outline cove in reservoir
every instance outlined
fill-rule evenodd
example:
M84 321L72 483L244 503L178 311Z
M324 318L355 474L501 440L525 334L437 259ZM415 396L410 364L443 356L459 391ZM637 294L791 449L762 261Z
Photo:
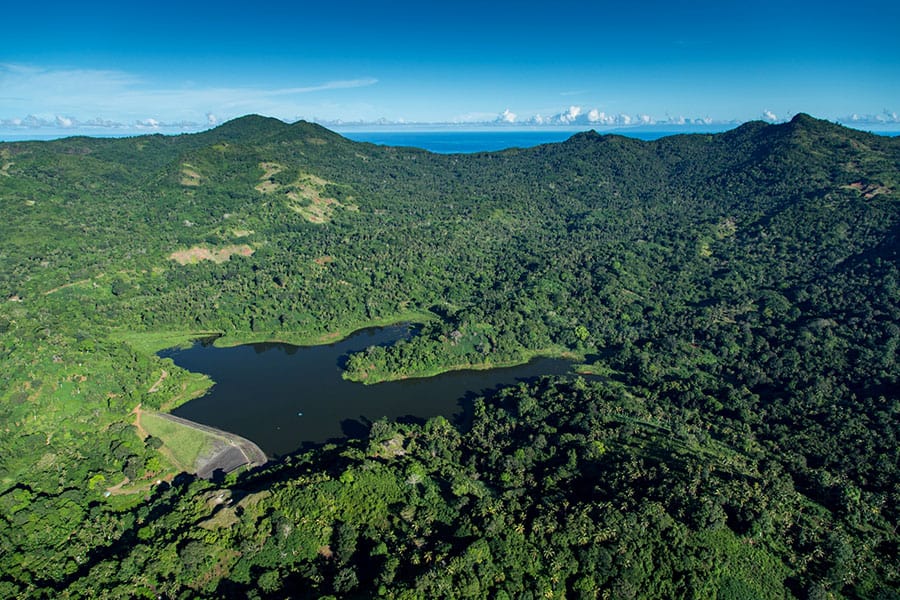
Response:
M370 423L384 417L393 420L423 420L440 414L449 418L462 415L468 401L499 386L543 375L567 374L572 363L563 359L538 358L524 365L499 369L454 371L431 377L367 385L342 380L340 366L348 354L375 345L389 345L412 334L408 325L361 330L336 344L302 347L278 343L266 343L220 348L208 343L195 343L190 349L171 349L158 353L184 369L209 375L217 383L205 396L191 401L172 411L175 415L237 434L254 442L270 457L288 454L312 445L353 437L366 437Z

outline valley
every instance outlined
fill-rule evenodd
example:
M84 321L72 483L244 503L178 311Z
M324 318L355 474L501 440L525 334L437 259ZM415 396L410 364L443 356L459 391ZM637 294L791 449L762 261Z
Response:
M0 143L0 535L0 597L223 597L552 597L890 598L898 587L900 304L900 142L801 115L779 126L752 121L724 133L670 136L649 142L586 131L559 143L487 153L447 154L353 142L315 124L247 116L195 135ZM417 420L367 418L348 435L303 440L263 466L205 480L187 473L176 449L195 457L199 442L136 421L135 405L147 414L185 411L215 383L204 371L184 369L156 353L214 335L220 345L280 342L302 346L336 342L363 328L417 322L417 335L344 350L327 367L371 390L440 373L524 364L537 356L568 358L591 378L555 372L471 391L467 419L428 410Z

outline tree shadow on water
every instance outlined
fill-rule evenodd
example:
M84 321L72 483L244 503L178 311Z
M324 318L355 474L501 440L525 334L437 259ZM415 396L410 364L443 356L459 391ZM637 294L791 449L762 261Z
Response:
M368 438L369 432L372 424L371 420L364 416L360 415L357 419L343 419L340 423L341 430L345 438L364 439Z

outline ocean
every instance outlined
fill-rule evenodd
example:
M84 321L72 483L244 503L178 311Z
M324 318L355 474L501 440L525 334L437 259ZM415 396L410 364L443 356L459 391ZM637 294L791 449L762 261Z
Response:
M419 148L438 153L471 153L496 151L511 148L526 148L548 143L563 142L580 131L576 130L547 129L543 130L480 130L394 131L371 131L343 130L336 128L339 134L351 140L381 145ZM667 136L688 133L714 133L726 130L725 126L706 128L671 128L667 130L651 130L643 128L625 128L599 132L603 134L613 134L648 141ZM59 139L69 134L63 132L45 133L13 133L0 131L0 142ZM99 135L91 134L96 137L126 137L138 134L132 133ZM897 131L872 131L878 135L897 136Z
M337 131L343 136L355 141L391 146L420 148L436 153L471 153L496 151L511 148L527 148L543 144L562 142L577 134L578 130L482 131L395 131L383 132L361 131ZM670 132L635 130L620 130L612 133L644 140L652 140L675 133Z
M381 145L422 148L435 153L469 153L501 150L515 147L524 148L549 143L561 142L576 134L580 130L546 130L512 131L506 130L484 131L457 130L419 131L343 131L336 129L337 133L351 140ZM0 142L33 141L47 141L62 138L72 134L66 132L42 133L0 133ZM621 130L614 133L640 139L649 140L672 134L672 132L652 132L640 130ZM113 138L141 135L137 133L96 134L91 132L90 136Z

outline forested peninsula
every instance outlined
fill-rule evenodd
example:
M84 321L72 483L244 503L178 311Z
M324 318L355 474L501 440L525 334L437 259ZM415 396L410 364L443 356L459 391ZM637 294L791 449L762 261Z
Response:
M781 125L752 122L716 135L678 135L649 142L586 131L558 144L456 156L352 142L315 124L247 116L195 135L0 143L0 598L30 598L897 598L900 587L900 390L900 140L852 130L802 114ZM196 477L196 461L212 451L214 443L158 416L206 392L210 378L182 370L156 351L214 334L222 345L274 339L304 345L337 340L362 327L401 322L419 323L415 337L347 356L344 376L363 385L457 369L521 363L540 355L572 357L587 376L553 376L509 387L474 402L471 417L456 423L441 416L420 424L376 421L365 438L323 445L212 479Z

